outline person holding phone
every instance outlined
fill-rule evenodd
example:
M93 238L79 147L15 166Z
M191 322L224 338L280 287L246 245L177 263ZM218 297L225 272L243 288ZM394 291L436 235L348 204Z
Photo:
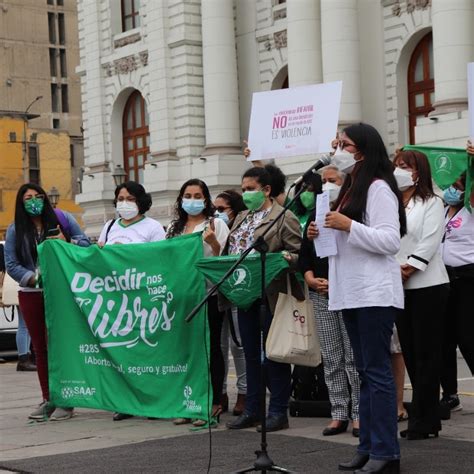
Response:
M12 278L20 284L19 299L19 305L31 337L36 357L38 376L42 392L43 400L37 409L30 414L28 418L41 421L47 419L56 420L63 420L73 417L73 408L54 407L49 401L47 345L43 292L39 284L38 245L48 239L60 239L67 242L74 242L80 246L89 246L89 240L82 232L74 217L68 213L61 211L57 213L53 208L44 189L36 184L30 183L21 186L17 192L15 208L15 221L7 229L5 249L5 259L7 271Z

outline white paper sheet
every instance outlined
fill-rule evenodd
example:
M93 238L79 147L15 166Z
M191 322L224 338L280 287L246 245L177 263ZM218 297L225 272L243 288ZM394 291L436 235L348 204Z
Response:
M318 227L319 233L318 237L314 239L314 243L317 256L321 258L338 254L337 253L336 234L334 229L326 228L324 226L325 215L330 211L329 191L324 191L323 193L318 195L316 201L316 223Z

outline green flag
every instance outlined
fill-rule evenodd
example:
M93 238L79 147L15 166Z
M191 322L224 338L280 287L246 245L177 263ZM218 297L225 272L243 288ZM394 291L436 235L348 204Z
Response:
M443 190L452 185L463 173L467 171L466 181L465 204L466 208L470 210L470 196L474 179L474 162L472 157L468 157L466 150L461 148L449 148L413 145L405 145L402 150L416 150L424 153L427 157L430 164L432 177L435 183Z
M260 297L261 291L261 267L259 254L252 254L247 257L233 272L225 282L220 286L219 291L234 305L243 309L248 309L256 299ZM196 267L214 284L218 282L237 260L240 256L224 256L222 257L210 257L199 260ZM269 253L266 257L266 261L265 282L266 286L282 271L289 267L288 263L283 257L281 253Z
M174 417L207 418L209 411L209 379L207 367L209 340L205 308L188 324L184 320L197 301L205 296L205 279L195 268L195 264L202 256L202 239L200 233L149 244L133 244L83 248L59 241L47 241L39 247L39 260L43 279L48 341L49 384L51 401L59 407L88 407L144 416L168 418Z

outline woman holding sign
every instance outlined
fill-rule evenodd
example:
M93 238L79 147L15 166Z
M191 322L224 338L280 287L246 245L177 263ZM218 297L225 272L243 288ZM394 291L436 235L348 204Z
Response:
M245 171L242 180L243 200L248 210L238 214L231 229L225 253L237 256L248 249L283 209L272 197L272 179L267 169L255 167ZM260 345L259 312L260 300L256 301L249 310L238 310L239 326L246 360L247 376L247 393L244 412L234 421L227 423L229 429L241 429L255 426L259 423L260 379ZM267 382L271 392L268 416L266 421L267 431L275 431L288 428L287 410L290 392L291 365L265 360L267 375ZM265 238L271 252L284 252L292 268L296 269L301 239L300 224L292 212L288 211L281 220ZM286 293L286 276L273 280L268 287L266 299L265 338L270 327L279 292ZM299 293L300 299L305 298Z
M400 247L400 241L406 230L406 219L400 191L393 174L393 167L379 133L370 125L360 123L347 127L339 138L340 151L336 151L332 162L347 175L334 206L335 211L329 212L325 219L325 227L336 229L337 255L329 257L329 311L342 311L345 325L350 339L361 384L359 413L360 419L360 440L357 453L351 461L339 465L340 470L358 470L355 472L399 472L400 453L397 435L397 411L396 394L391 365L390 343L395 317L404 304L404 299L400 267L395 257ZM308 230L308 238L317 238L318 230L315 223L311 223Z
M39 185L29 183L21 186L17 192L14 223L7 230L5 249L5 259L7 271L12 278L20 284L19 299L19 305L31 337L36 357L38 376L42 391L43 401L29 416L30 419L42 421L49 418L53 420L63 420L73 417L73 408L66 408L54 407L49 401L48 364L47 355L46 324L45 319L43 293L39 280L40 273L37 248L39 244L48 239L60 239L67 242L73 242L81 246L89 246L89 240L82 232L72 215L62 211L54 210L45 191Z
M228 227L223 220L214 217L215 211L208 187L204 182L198 179L191 179L182 184L175 206L175 218L171 223L167 232L166 239L196 232L202 232L204 257L219 256L222 252L229 233ZM211 423L217 423L222 409L220 405L225 371L224 360L220 345L223 320L223 314L218 310L217 295L209 297L207 310L210 334L210 369L213 394ZM197 427L203 426L208 422L204 420L196 420L192 423ZM181 424L191 422L185 418L179 418L175 420L175 424Z

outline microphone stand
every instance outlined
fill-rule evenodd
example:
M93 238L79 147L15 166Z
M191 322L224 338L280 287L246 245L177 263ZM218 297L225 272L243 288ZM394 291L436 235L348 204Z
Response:
M265 292L266 288L265 281L266 257L268 250L268 245L265 241L265 237L272 228L276 225L299 196L307 187L306 181L313 171L313 166L304 173L300 190L296 193L292 199L288 201L274 221L269 225L262 235L246 250L241 254L239 258L224 275L207 293L205 297L189 314L185 319L186 322L190 322L205 304L212 295L216 293L218 289L253 250L259 252L261 265L261 288L259 314L260 346L261 353L260 366L260 407L261 429L261 437L260 450L255 451L257 458L253 465L249 467L234 472L237 474L256 471L267 472L277 472L295 474L294 472L278 466L274 464L267 451L266 410L266 387L265 376L266 374L264 362L266 356L265 351L265 337L264 333L266 308L265 301L266 296Z

